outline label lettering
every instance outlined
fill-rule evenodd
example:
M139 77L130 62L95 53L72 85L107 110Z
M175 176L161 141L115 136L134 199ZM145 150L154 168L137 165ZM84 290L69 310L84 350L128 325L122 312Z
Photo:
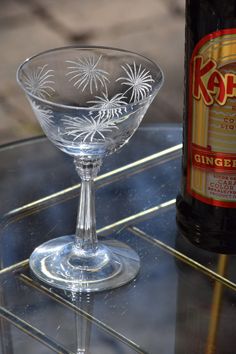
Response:
M224 76L221 72L217 70L217 63L212 59L208 59L204 64L202 56L197 56L194 58L193 77L193 97L198 100L202 97L206 105L208 106L212 105L215 101L220 105L224 105L228 97L236 97L236 76L232 73L227 74Z

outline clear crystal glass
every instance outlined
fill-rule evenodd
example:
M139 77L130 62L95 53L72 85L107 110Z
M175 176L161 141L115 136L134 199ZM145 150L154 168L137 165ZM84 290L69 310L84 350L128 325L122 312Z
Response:
M97 291L114 288L126 283L133 279L138 273L140 266L140 260L135 251L125 244L117 240L98 242L96 231L96 223L94 197L94 179L99 171L103 158L119 149L127 143L138 127L149 106L163 84L163 73L157 65L143 56L123 50L101 47L66 47L46 51L28 59L20 66L17 72L17 81L25 92L32 108L42 128L49 139L61 150L74 157L75 167L81 179L81 194L75 235L69 235L50 240L36 248L30 258L30 267L38 278L53 286L68 290L84 292Z

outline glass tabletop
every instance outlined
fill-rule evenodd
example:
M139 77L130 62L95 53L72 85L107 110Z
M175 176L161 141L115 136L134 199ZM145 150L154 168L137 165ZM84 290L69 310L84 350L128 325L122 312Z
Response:
M115 290L92 294L74 294L51 288L34 278L28 267L28 257L35 247L47 240L66 234L72 234L75 227L80 184L74 171L72 159L54 148L45 137L0 147L1 238L0 257L1 262L0 279L0 321L1 339L0 353L7 354L29 353L120 354L138 353L161 354L234 354L236 341L234 331L236 298L235 257L212 253L198 249L179 235L175 222L175 198L179 188L181 169L181 148L182 132L180 126L170 125L142 126L125 148L105 160L100 174L96 180L96 194L98 234L101 239L116 238L128 244L137 251L141 260L141 271L134 281Z

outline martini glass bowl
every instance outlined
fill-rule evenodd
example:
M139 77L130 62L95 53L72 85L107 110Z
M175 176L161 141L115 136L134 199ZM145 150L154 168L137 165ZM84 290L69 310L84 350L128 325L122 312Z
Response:
M26 60L19 68L17 72L17 81L26 94L33 111L48 139L60 149L74 158L75 167L81 179L81 188L80 201L75 235L68 235L53 239L44 243L35 249L30 257L30 267L34 274L42 281L59 288L72 291L89 292L110 289L120 286L132 280L138 273L140 266L140 260L136 252L127 245L117 240L98 241L96 230L94 179L98 173L104 157L116 151L126 144L137 129L149 106L163 84L163 74L159 66L150 60L138 54L118 49L102 47L65 47L45 51Z

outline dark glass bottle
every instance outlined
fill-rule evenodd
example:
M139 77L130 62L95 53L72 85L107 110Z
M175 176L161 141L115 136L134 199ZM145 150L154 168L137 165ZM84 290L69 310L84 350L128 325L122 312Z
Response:
M177 197L177 223L181 233L197 246L221 253L236 253L236 0L186 0L186 38L185 73L185 89L182 176L181 192Z

